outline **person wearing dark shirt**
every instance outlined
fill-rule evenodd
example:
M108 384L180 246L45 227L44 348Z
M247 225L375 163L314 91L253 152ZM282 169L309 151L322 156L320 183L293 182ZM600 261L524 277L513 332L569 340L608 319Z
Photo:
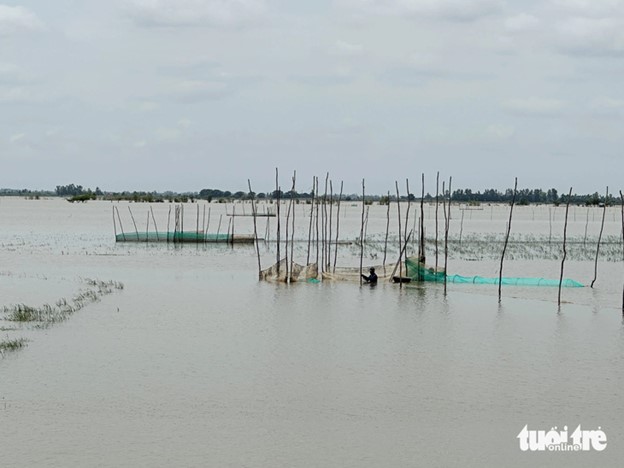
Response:
M372 284L376 284L378 280L378 276L376 275L375 270L372 266L369 270L369 275L367 276L363 274L362 273L362 278L368 283Z

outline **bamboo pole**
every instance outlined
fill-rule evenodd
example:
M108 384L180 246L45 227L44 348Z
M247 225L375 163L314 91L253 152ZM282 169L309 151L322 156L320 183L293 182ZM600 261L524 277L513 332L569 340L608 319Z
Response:
M293 182L291 193L292 217L291 247L290 258L290 282L292 279L292 275L294 264L294 245L295 225L296 209L295 211L294 196L296 188L296 171L294 171L292 180Z
M150 205L150 211L152 215L152 218L154 225L155 228L157 241L159 241L159 234L155 218L152 207Z
M208 214L207 221L204 233L204 242L207 242L208 235L209 233L209 229L211 214L211 207L209 207L208 210Z
M332 180L329 181L330 187L330 199L329 215L328 219L329 223L328 236L328 246L327 267L328 272L331 266L331 243L332 235L333 229L332 231L333 211L333 185Z
M336 242L334 252L334 259L333 270L335 274L337 261L337 257L339 238L339 233L340 213L341 203L343 192L343 181L341 181L340 192L338 201L337 205L336 226Z
M254 199L255 197L252 190L250 179L248 179L248 184L251 200L252 211L253 217L254 231L254 235L257 257L258 266L258 270L259 280L262 276L262 272L260 253L258 240L257 229L256 204L255 206Z
M314 178L313 176L312 193L312 200L311 205L309 225L308 236L307 252L306 263L306 267L310 262L310 254L312 234L313 217L316 192L314 188Z
M585 229L583 242L583 246L586 247L587 235L588 231L589 217L589 206L587 209L587 213Z
M114 228L115 241L117 242L117 230L116 225L115 212L115 208L116 207L112 206L112 213Z
M280 252L280 240L281 242L280 235L280 201L281 197L279 183L278 168L276 168L276 192L277 214L277 260L276 264L277 276L279 279L280 269L280 263L281 259Z
M565 217L564 222L563 245L562 247L563 251L563 256L561 264L560 278L558 292L558 306L562 305L561 304L561 294L562 286L564 271L564 265L567 255L566 247L567 233L567 227L569 208L572 191L572 187L571 186L569 193L566 205Z
M436 274L438 269L438 257L439 253L438 248L438 219L439 197L439 170L436 176L436 190L435 213L435 268Z
M179 219L179 206L176 204L174 207L174 222L173 239L174 245L177 241L177 235Z
M318 195L319 184L318 183L318 176L314 179L316 179L316 187L315 192L317 196L315 208L316 215L315 218L315 222L316 238L315 236L316 244L316 257L315 261L317 266L317 270L318 272L319 260L319 255L320 251L319 246L320 241L319 238L319 213L320 203Z
M363 236L364 234L364 226L365 204L365 181L366 180L362 179L362 217L361 221L360 242L360 286L362 286L363 282L362 272L363 266L364 242Z
M401 225L400 200L400 196L398 184L398 181L395 181L395 184L397 196L397 201L398 223L398 231L399 249L400 253L402 249L402 241L401 234L402 230ZM401 277L403 276L402 271L402 262L399 262L399 276ZM400 287L402 287L402 281L400 281ZM401 256L398 258L401 259Z
M323 237L322 240L323 249L322 252L322 271L326 271L327 259L328 239L327 226L328 228L327 211L328 182L329 180L329 172L326 173L324 192L323 202L322 219L322 232Z
M387 195L387 218L386 229L384 245L384 255L383 260L384 276L386 272L387 247L388 243L389 228L390 220L390 194L388 190Z
M606 192L602 218L600 231L598 240L597 244L595 260L594 277L590 286L592 289L597 279L597 273L599 253L601 240L604 228L605 217L606 213L608 198L609 193L608 192L608 186Z
M220 228L221 228L222 220L223 215L221 214L220 214L218 226L216 237L216 242L220 241L219 240Z
M126 241L125 231L124 231L118 207L115 207L115 208L117 212L117 217L119 222L120 228L122 235L123 240Z
M424 265L421 266L425 269L426 265L425 236L424 223L424 207L425 185L425 175L426 174L422 173L421 186L422 191L421 192L420 210L419 239L419 247L420 253L418 261ZM419 282L423 280L422 270L419 267L418 272L418 276Z
M463 234L463 225L465 210L462 209L462 214L460 224L459 243L459 248L461 249L462 238Z
M168 215L167 224L167 242L169 242L170 223L171 211L171 205L169 205Z
M198 236L200 231L199 228L200 211L199 204L196 204L196 225L196 232Z
M407 199L408 199L407 206L405 222L404 233L404 239L407 238L407 235L409 227L409 215L411 204L411 200L409 186L409 181L406 177L406 181ZM404 260L406 264L407 256L407 247L405 250Z
M205 237L206 229L206 205L203 206L202 225L202 231L203 237Z
M623 242L622 246L623 250L623 261L624 259L624 196L621 190L618 192L620 193L621 203L621 214L622 222ZM622 304L622 309L624 315L624 289L623 287Z
M397 269L399 269L399 265L402 263L402 259L405 249L406 249L410 239L412 237L414 230L410 231L402 246L399 251L399 256L392 273L391 276L393 278L395 274ZM402 276L400 276L399 279L399 284L401 288L403 281L403 280Z
M510 209L510 214L507 229L505 240L502 253L501 258L499 273L499 277L498 294L499 302L501 301L502 287L503 264L508 242L509 237L511 229L512 216L513 212L517 190L517 178L515 178L515 182L513 194Z
M149 240L149 235L148 237L149 232L150 214L149 210L148 209L147 215L146 232L146 244Z
M446 296L447 290L447 278L448 256L448 242L451 214L452 190L452 177L449 177L448 200L448 214L445 206L445 246L444 269L444 293Z
M233 249L234 246L234 235L235 219L236 215L235 213L236 209L236 205L234 203L233 206L232 216L230 219L231 229L230 242Z
M137 226L133 215L131 210L129 206L128 205L128 209L130 213L135 229L137 240L139 240L139 234Z

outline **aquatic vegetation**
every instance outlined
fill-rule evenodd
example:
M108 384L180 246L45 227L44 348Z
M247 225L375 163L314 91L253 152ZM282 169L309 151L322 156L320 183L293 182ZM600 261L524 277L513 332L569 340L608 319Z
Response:
M0 310L4 315L4 320L11 322L30 323L37 323L39 328L52 324L67 320L72 314L80 310L89 304L99 301L101 297L110 294L115 290L122 290L124 287L123 283L114 281L103 281L91 279L84 280L88 287L79 291L72 299L60 298L54 305L44 304L40 307L36 307L24 304L16 304L4 307Z
M24 338L12 339L7 339L0 342L0 356L6 352L16 351L26 346L28 340Z

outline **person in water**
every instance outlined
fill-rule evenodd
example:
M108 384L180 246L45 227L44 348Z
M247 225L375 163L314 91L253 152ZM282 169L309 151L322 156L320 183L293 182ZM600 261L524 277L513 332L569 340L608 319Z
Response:
M378 280L378 276L376 275L375 270L372 266L369 270L369 275L367 276L363 274L362 273L362 278L368 283L372 284L376 284Z

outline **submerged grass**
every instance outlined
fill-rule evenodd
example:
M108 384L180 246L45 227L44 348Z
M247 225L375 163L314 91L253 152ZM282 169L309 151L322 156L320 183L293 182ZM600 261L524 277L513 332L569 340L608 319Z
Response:
M60 298L54 305L47 304L37 307L24 304L18 304L2 307L5 321L24 323L36 323L38 328L67 320L72 314L80 310L89 304L99 301L101 297L110 294L115 290L122 290L124 287L123 283L112 281L107 282L93 279L83 279L88 287L79 291L72 299Z
M7 339L0 342L0 355L9 352L16 351L26 346L28 340L24 338L12 339Z

